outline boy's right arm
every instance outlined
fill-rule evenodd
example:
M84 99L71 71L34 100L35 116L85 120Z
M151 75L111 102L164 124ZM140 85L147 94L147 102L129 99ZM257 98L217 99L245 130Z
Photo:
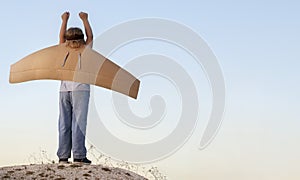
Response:
M90 46L91 47L92 47L93 41L93 34L92 29L88 20L88 14L84 12L80 12L79 15L79 16L81 19L83 23L85 30L86 36L87 36L86 40L86 44Z
M65 33L67 28L67 24L70 14L69 12L65 12L61 15L62 21L61 27L60 29L59 40L59 44L61 44L65 42Z

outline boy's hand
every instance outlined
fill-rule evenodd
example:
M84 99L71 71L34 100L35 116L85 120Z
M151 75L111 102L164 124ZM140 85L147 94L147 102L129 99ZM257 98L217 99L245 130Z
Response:
M63 21L67 21L69 19L70 13L68 12L64 12L61 16L61 17Z
M80 12L79 15L79 17L83 20L87 20L88 18L88 14L84 12Z

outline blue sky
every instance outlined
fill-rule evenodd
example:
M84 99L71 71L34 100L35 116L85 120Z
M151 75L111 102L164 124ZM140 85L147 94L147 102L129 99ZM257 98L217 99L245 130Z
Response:
M212 144L203 151L199 151L197 147L205 125L205 120L200 122L192 137L182 149L163 161L156 163L160 170L172 179L187 177L191 179L250 179L300 179L299 168L296 166L300 159L299 150L300 131L299 133L300 81L300 57L299 44L300 40L299 1L257 1L174 1L168 0L138 1L134 0L124 1L59 1L7 1L1 2L1 31L0 92L1 121L0 132L1 151L0 156L0 166L28 163L28 157L33 153L38 153L40 148L45 149L54 160L57 144L58 95L59 81L36 81L12 85L8 83L9 71L9 66L23 57L42 48L57 44L60 24L60 15L66 10L71 12L70 26L81 26L77 13L84 11L88 12L95 37L115 25L129 20L150 17L154 17L172 20L183 24L197 32L209 45L216 55L223 70L226 86L226 111L221 128ZM121 57L128 51L128 57L132 57L137 52L142 52L140 44L124 49L113 56L118 63L122 63ZM206 83L203 88L203 106L211 100L205 98L210 91ZM167 51L172 57L172 48ZM177 50L175 56L181 55ZM186 70L193 72L192 68Z

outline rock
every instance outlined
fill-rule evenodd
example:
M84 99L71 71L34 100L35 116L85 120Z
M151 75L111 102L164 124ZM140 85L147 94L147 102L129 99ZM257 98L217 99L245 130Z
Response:
M88 179L103 180L101 179L110 180L146 180L146 178L139 175L133 172L119 168L107 167L100 165L92 165L70 164L35 164L31 165L24 165L18 166L4 167L0 168L0 179L23 179L27 180L32 179L47 179L66 180L70 179L75 180Z

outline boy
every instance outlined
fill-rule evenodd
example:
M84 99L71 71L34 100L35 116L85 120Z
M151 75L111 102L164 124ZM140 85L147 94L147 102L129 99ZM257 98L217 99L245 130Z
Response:
M73 153L73 162L78 163L91 164L91 161L86 158L85 136L86 132L87 118L88 108L90 92L90 85L75 82L65 81L61 81L59 100L59 145L57 155L59 159L59 163L69 163L68 159L71 157L71 149ZM83 47L87 45L92 45L93 35L91 27L88 20L88 14L80 11L79 16L83 23L85 30L86 36L86 40L84 40L84 34L80 28L69 28L67 31L67 24L70 14L69 12L64 12L61 17L62 19L62 23L59 36L59 44L64 44L72 48L79 48Z

